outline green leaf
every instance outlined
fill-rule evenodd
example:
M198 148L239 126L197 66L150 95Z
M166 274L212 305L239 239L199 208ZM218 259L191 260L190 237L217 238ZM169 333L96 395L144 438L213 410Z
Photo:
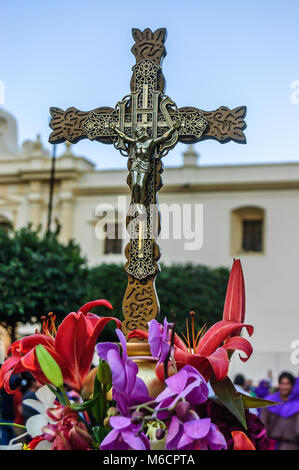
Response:
M223 406L223 404L219 398L215 395L213 396L209 396L209 399L214 402L218 404L219 405Z
M211 387L219 400L223 405L227 407L230 412L234 415L246 430L247 426L244 409L243 401L241 395L235 388L228 376L223 381L216 381L214 374L210 380Z
M278 402L267 400L261 398L245 395L241 393L240 394L243 402L244 408L248 409L249 408L259 408L276 405L280 403Z
M48 383L46 384L48 387L52 392L54 394L57 396L58 394L57 389L51 384Z
M97 378L99 382L108 386L111 388L112 384L112 373L109 364L103 360L100 359L97 372Z
M57 398L60 403L64 405L65 405L65 400L61 393L61 391L57 390L52 384L48 383L46 384L48 387Z
M103 396L102 387L98 379L96 373L94 381L94 394L96 394L97 398L95 403L93 407L92 408L92 414L97 422L97 423L101 423L102 422L104 418L103 413Z
M92 430L93 436L97 444L101 444L101 443L103 440L109 433L111 429L101 426L96 426L92 428Z
M99 397L99 394L97 394L93 399L86 401L82 403L74 403L70 406L73 410L78 411L83 411L90 410L93 408L97 401Z
M94 394L98 395L102 393L101 383L100 383L96 373L94 381Z
M43 372L45 376L55 387L59 389L63 388L63 378L61 370L59 366L49 352L45 349L43 345L40 344L36 346L36 353L37 359Z

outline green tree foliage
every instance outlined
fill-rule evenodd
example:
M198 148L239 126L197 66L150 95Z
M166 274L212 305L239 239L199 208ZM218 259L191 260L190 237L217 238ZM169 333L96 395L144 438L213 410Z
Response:
M113 306L113 311L108 313L118 318L123 319L122 314L122 304L123 296L125 292L127 284L127 277L122 265L116 264L102 264L100 265L89 269L87 287L85 301L94 300L103 298L109 301ZM102 307L97 308L94 312L102 312Z
M13 330L17 322L28 322L35 323L41 316L53 311L59 322L66 314L80 306L86 290L87 268L85 259L81 256L79 247L73 242L63 245L57 239L56 234L40 235L39 230L35 231L28 227L17 231L0 229L0 320L2 324L9 325Z
M169 313L174 310L177 322L177 332L185 331L186 327L186 320L189 316L189 311L195 311L195 322L198 328L206 324L208 327L221 320L229 274L229 270L223 267L217 268L211 268L200 265L185 264L185 265L174 264L170 266L163 266L161 272L157 277L156 287L159 294L161 309L160 318L166 316L171 320Z
M176 313L177 332L185 331L187 318L191 309L196 312L195 322L198 328L206 324L210 326L221 319L229 274L229 270L225 268L212 268L187 264L183 265L179 264L170 266L161 265L161 271L157 277L156 288L159 298L161 311L159 320L163 321L165 315L171 322L171 311ZM87 299L105 298L111 302L114 307L113 315L122 319L122 300L127 284L127 279L122 266L114 264L103 264L89 270L89 278L87 290ZM108 325L106 330L111 332L113 327Z

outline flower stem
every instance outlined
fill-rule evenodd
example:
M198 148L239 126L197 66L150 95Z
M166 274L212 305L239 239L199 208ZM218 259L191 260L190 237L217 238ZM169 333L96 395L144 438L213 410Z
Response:
M106 384L102 384L103 389L102 396L103 404L103 408L102 425L103 425L104 420L107 413L107 386Z
M65 401L65 403L67 406L71 406L69 405L71 404L67 395L65 391L64 387L60 387L59 389Z
M13 426L26 429L26 426L14 423L2 422L0 422L0 425L6 425Z
M175 373L177 373L178 372L176 362L174 356L174 350L173 350L170 356L172 363Z
M174 349L174 341L176 325L176 317L175 312L172 311L173 327L172 325L171 334L170 345L168 353L164 362L164 383L168 377L168 364L171 357L171 354Z
M156 402L156 400L152 400L150 401L149 401L143 404L144 405L146 406ZM130 409L135 409L136 407L136 409L140 406L142 405L133 405L135 406L131 406Z
M13 445L13 442L15 442L19 440L29 434L30 433L26 432L14 438L9 441L9 446Z
M139 411L141 409L145 409L150 412L153 413L154 411L154 409L149 407L145 405L139 405L136 410L137 411Z
M189 412L191 414L196 417L194 418L196 419L200 419L199 415L195 412L196 411L191 409Z

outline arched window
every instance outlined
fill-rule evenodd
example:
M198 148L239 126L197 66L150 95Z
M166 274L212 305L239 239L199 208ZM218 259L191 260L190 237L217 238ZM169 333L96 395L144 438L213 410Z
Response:
M265 211L261 208L253 206L245 206L233 210L231 214L231 251L232 255L256 253L263 253L265 250L264 233L265 227Z

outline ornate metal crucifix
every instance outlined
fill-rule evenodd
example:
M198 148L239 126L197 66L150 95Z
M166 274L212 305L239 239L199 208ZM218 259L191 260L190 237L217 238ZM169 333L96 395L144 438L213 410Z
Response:
M131 236L130 241L124 250L127 260L125 267L128 277L128 283L123 302L123 329L126 334L136 328L147 329L147 322L156 317L159 312L159 304L155 288L155 279L159 269L158 261L160 257L159 248L155 240L159 234L160 224L159 212L152 208L157 208L157 193L162 186L161 175L163 171L161 157L165 156L178 142L190 144L207 139L215 139L222 143L232 140L239 143L245 143L246 139L243 130L246 126L244 119L247 107L242 106L231 110L223 105L214 111L205 111L192 107L177 108L175 102L164 93L164 78L161 65L166 53L164 44L166 39L166 29L162 28L153 32L149 29L141 30L133 28L132 33L135 41L132 51L136 59L130 85L131 93L118 102L115 108L102 107L89 111L81 111L73 107L64 110L54 107L50 109L52 118L50 124L52 131L48 142L54 144L66 141L75 143L84 138L114 145L123 155L128 157L129 176L127 182L131 190L131 207L135 208L127 214L127 228L135 219L135 236Z

